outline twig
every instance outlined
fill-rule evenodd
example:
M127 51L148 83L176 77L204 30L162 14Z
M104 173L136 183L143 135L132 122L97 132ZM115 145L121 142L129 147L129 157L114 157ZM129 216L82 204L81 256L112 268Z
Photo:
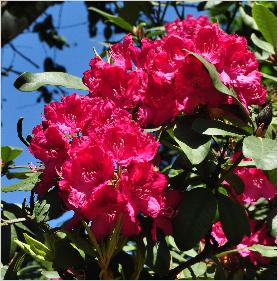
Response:
M12 224L21 222L26 221L26 218L19 218L15 219L7 220L1 219L1 226Z
M15 53L16 53L31 64L38 69L39 67L39 65L34 62L29 58L22 53L18 50L16 49L12 43L9 43L9 45Z

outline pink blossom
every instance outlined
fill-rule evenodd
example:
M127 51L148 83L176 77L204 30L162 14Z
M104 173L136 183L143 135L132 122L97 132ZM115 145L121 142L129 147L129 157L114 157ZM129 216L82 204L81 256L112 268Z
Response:
M261 197L265 198L269 200L273 199L276 195L277 194L277 190L275 186L271 183L265 174L262 170L255 168L239 167L235 169L235 173L240 177L244 184L244 190L242 194L238 196L238 199L243 202L248 203L253 203L257 201Z
M150 133L144 133L140 127L134 122L130 120L123 120L119 119L111 122L104 127L100 135L96 134L96 138L101 145L104 150L108 152L111 156L114 162L121 165L126 165L132 161L136 161L140 162L145 161L151 161L155 156L160 145Z
M112 179L114 172L114 168L112 160L99 146L86 142L81 145L80 147L74 148L70 151L71 157L63 163L61 174L61 179L59 182L59 186L62 191L61 195L68 206L77 210L87 204L97 189L107 184L108 180Z
M223 246L228 241L224 233L221 222L219 221L215 223L214 223L212 227L212 231L211 234L218 244L219 246Z
M157 217L160 212L163 201L163 193L167 185L167 181L164 175L154 170L154 166L150 163L147 162L141 163L132 162L127 168L127 170L122 176L119 184L119 188L124 197L130 204L134 209L136 214L140 212L153 218Z
M121 214L122 218L122 228L121 230L122 234L128 237L139 233L140 227L135 215L134 211L130 204L125 201L121 193L117 190L111 186L107 185L96 191L92 200L90 204L87 204L83 214L92 221L91 229L98 241L111 234Z
M268 233L268 229L266 224L263 224L261 227L259 223L253 220L250 221L251 229L251 233L250 237L245 236L239 245L237 245L237 249L243 249L239 251L239 253L242 257L249 257L252 263L256 266L258 263L265 264L269 263L269 258L265 257L264 257L259 253L245 248L255 244L268 245L273 245L275 244L275 240L274 238L269 236Z
M158 215L154 220L152 227L151 234L152 234L152 238L155 242L157 240L156 231L157 228L161 229L164 233L166 235L172 235L173 233L172 219L174 218L177 212L177 208L180 203L182 200L182 194L180 191L174 190L166 190L164 200L161 207L160 211Z

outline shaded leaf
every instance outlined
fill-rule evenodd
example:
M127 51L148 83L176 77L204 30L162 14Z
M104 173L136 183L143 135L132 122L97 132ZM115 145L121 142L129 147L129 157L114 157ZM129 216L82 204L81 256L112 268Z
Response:
M219 193L218 198L218 207L220 220L225 234L230 243L235 244L240 243L243 237L250 234L250 227L249 222L247 216L243 207L237 203L236 203L229 198Z
M211 144L210 137L198 133L191 129L192 124L193 120L190 116L185 118L177 121L175 126L173 130L168 130L169 135L176 141L188 159L193 165L201 163L206 157L209 152Z
M230 173L225 179L231 186L236 192L238 195L242 193L244 190L244 184L243 182L239 176L233 173Z
M197 118L193 123L192 125L192 129L199 133L207 135L212 135L217 136L215 135L226 136L235 136L239 137L241 136L248 135L249 134L242 129L225 123L220 121L212 120L201 118Z
M20 268L21 267L25 257L25 255L24 251L19 251L13 259L9 265L8 269L6 271L4 278L4 280L18 280L17 273Z
M41 174L40 172L35 172L37 173L33 173L33 175L15 184L14 184L7 186L2 186L2 192L6 192L21 191L29 191L33 189L34 187L40 180L39 178Z
M23 91L34 91L45 85L61 86L72 89L84 90L88 90L88 88L82 83L82 79L78 77L66 73L60 72L49 72L37 73L25 72L22 74L15 80L14 85L18 90Z
M34 214L37 222L43 222L49 220L49 213L50 205L49 203L48 205L46 200L41 201L43 202L37 201L36 202L34 208Z
M213 222L216 212L216 207L217 205L216 200L211 191L201 188L196 188L192 190L184 193L184 199L179 208L177 216L173 219L174 235L173 235L176 244L180 250L188 250L192 248L206 235L210 228Z
M259 168L263 170L272 170L276 168L277 166L277 145L276 140L251 136L244 138L243 142L243 146L242 150L245 157L250 158L252 158L257 168Z

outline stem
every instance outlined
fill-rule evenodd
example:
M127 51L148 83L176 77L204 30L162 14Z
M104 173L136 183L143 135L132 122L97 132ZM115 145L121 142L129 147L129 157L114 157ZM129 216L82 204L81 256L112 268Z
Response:
M11 224L18 223L25 221L26 221L26 218L16 218L18 219L6 220L2 219L1 226L7 225Z
M29 58L22 53L18 50L17 51L16 47L11 43L9 44L12 50L28 62L38 69L39 67L39 65L38 65Z

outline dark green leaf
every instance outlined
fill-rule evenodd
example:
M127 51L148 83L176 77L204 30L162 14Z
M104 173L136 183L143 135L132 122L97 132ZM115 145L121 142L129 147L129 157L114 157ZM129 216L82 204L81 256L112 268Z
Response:
M14 184L7 186L2 186L2 192L22 191L29 191L33 189L34 187L40 180L39 178L41 174L42 173L39 172L35 173L31 176L15 184Z
M226 273L224 268L222 264L223 263L218 262L216 268L214 279L215 280L226 280L227 278L227 273Z
M59 239L55 241L55 250L53 267L57 270L65 270L71 267L80 267L83 263L83 259L78 251L72 246L68 240L69 239Z
M267 41L272 44L272 45L275 49L277 45L277 19L275 15L268 9L264 6L260 4L254 4L252 8L252 13L254 20L255 20L259 30Z
M248 158L252 158L257 168L259 168L263 170L272 170L276 168L277 166L277 145L276 140L269 139L252 136L248 136L250 137L246 137L243 141L243 152L244 156Z
M25 257L25 255L24 251L19 251L21 252L18 252L9 265L9 266L4 277L4 280L18 280L17 273L20 268L21 267Z
M275 52L273 46L269 43L258 38L254 32L251 36L251 39L254 44L261 49L267 51L269 53L274 54Z
M66 237L70 239L72 243L73 243L79 248L85 252L87 254L94 257L95 256L96 256L95 250L92 245L88 240L88 239L80 237L81 236L76 233L63 230L64 233L66 233Z
M9 179L15 179L13 178L20 179L26 179L34 174L34 172L30 170L23 170L25 171L17 172L11 172L9 171L6 173L6 177Z
M242 136L247 135L249 134L240 128L225 123L220 121L205 119L202 118L198 118L193 122L192 126L193 130L194 130L199 133L207 135L211 135L218 136L218 135L223 136L236 136L238 137Z
M200 134L196 132L191 128L193 120L191 117L187 117L182 120L177 121L173 131L169 130L168 131L170 135L179 145L181 149L184 153L188 159L193 165L201 163L206 157L210 149L211 144L210 137Z
M248 247L248 249L259 253L263 256L266 257L277 257L277 246L268 246L257 244L255 244L250 247Z
M157 252L155 258L154 270L158 275L160 277L166 276L168 274L170 266L170 259L171 261L170 252L168 246L165 240L166 239L161 239L161 240L158 245Z
M125 30L129 32L131 32L133 31L133 27L126 21L122 18L118 16L112 15L94 7L89 7L89 10L93 11L99 14L108 19L108 21L109 21Z
M269 180L273 185L277 186L277 169L272 169L274 170L268 170L263 172L267 175L267 176Z
M15 244L14 240L17 239L17 235L16 230L14 225L11 224L7 225L1 226L1 261L4 265L8 264L14 255L17 247L16 242Z
M45 85L61 86L72 89L87 90L89 89L83 84L81 78L66 73L60 72L49 72L37 73L25 72L22 74L15 80L14 85L18 90L23 91L34 91Z
M236 203L229 198L219 193L218 198L218 205L219 215L222 225L225 234L230 243L235 244L240 243L243 237L250 234L250 227L249 222L247 216L243 207L237 203Z
M24 149L15 147L7 146L2 146L1 149L1 160L5 163L6 163L14 159L20 155Z
M206 235L210 228L213 222L216 213L216 209L217 203L215 198L209 190L201 188L196 188L192 190L184 193L184 199L180 206L178 211L178 215L174 219L173 223L174 231L174 237L176 245L178 246L180 250L188 250L192 248Z
M237 194L241 194L244 190L244 184L240 177L233 173L231 173L225 180L227 181L236 192Z

